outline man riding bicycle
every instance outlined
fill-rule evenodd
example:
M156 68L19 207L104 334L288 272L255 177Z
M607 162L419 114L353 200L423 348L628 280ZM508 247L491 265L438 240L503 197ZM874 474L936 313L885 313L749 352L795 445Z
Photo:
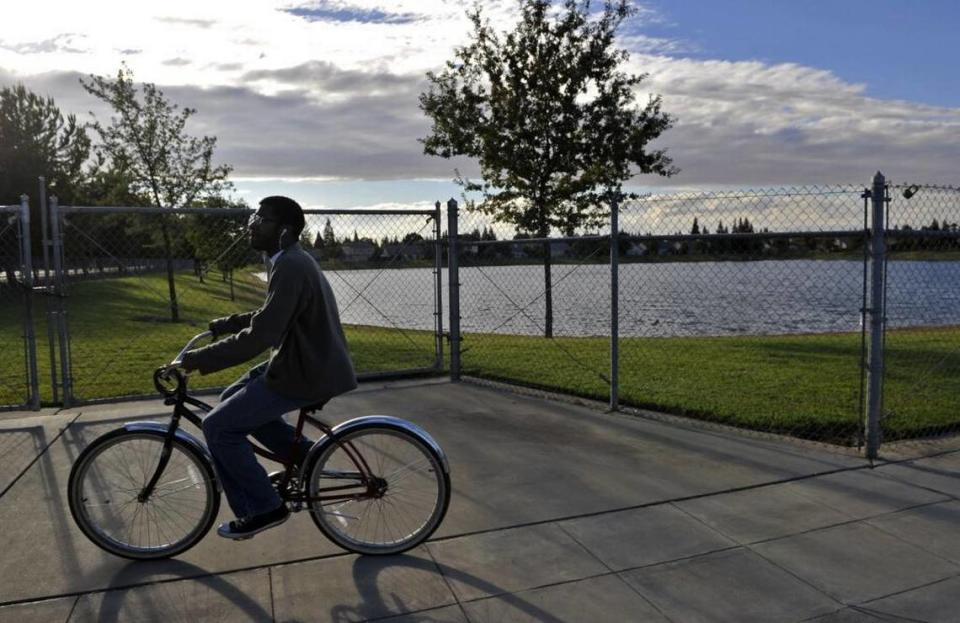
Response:
M233 539L245 539L287 520L290 514L254 453L248 434L272 452L295 462L303 459L313 442L303 437L293 457L289 456L296 430L281 418L286 413L310 404L325 402L358 386L346 343L334 294L316 261L297 242L306 222L298 202L283 196L264 197L249 223L251 246L269 256L267 297L260 309L211 321L209 327L215 336L230 335L212 344L183 354L182 367L207 374L245 362L270 348L269 360L251 369L221 394L221 402L203 420L203 431L229 505L238 519L219 525L218 535Z

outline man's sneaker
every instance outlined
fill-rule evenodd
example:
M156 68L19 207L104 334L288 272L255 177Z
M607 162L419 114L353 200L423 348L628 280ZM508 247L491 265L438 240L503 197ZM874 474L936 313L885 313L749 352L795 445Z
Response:
M283 504L275 510L255 516L234 520L220 525L217 532L219 536L235 540L248 539L265 530L283 523L289 518L290 513L285 504Z

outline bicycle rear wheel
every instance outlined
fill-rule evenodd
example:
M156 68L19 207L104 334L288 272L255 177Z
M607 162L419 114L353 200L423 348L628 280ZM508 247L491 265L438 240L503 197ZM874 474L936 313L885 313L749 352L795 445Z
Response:
M367 555L388 555L406 551L425 541L437 528L445 515L450 499L450 479L443 467L441 459L429 444L407 430L381 423L370 423L329 441L306 471L305 487L309 498L335 494L324 489L362 483L363 479L358 466L345 449L348 445L363 457L379 484L377 493L369 493L358 499L331 501L309 502L311 516L318 527L330 540L346 550Z
M170 557L184 552L202 539L217 517L221 500L213 467L196 449L178 439L174 440L169 461L149 498L141 502L138 497L157 467L166 435L158 431L128 431L120 428L97 439L82 452L72 468L68 484L68 499L71 512L80 529L99 547L121 557L140 560Z

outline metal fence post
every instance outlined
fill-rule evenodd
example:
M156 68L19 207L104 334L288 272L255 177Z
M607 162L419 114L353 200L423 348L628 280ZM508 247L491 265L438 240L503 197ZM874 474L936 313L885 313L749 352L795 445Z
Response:
M47 202L45 177L41 175L38 179L39 189L41 224L41 240L43 255L43 261L44 277L42 281L45 293L50 294L53 290L53 276L51 275L50 250L52 244L49 233L48 216L49 207ZM57 374L56 343L54 326L56 317L49 298L47 298L45 304L46 310L48 346L50 362L50 371L52 394L52 402L59 403L59 391Z
M869 321L867 405L865 428L866 453L869 460L877 459L881 439L880 430L880 417L882 408L884 360L883 342L885 319L884 299L885 227L885 218L886 192L885 179L881 172L877 172L873 179L871 198L872 202L871 245L871 275Z
M458 203L452 198L447 202L448 218L448 258L449 280L450 336L451 349L450 360L450 371L451 381L460 381L460 315L458 255L459 251L458 238Z
M69 337L66 319L65 292L65 272L63 251L64 247L61 230L61 216L57 196L51 196L49 201L50 213L50 219L53 241L53 251L55 294L57 304L56 321L59 345L63 400L63 407L71 407L73 398L70 371L69 344Z
M433 217L435 226L435 273L436 277L435 306L435 340L436 356L435 367L439 370L443 370L444 358L443 348L442 281L442 252L443 248L442 241L442 218L441 203L437 200Z
M617 411L619 406L619 223L619 201L615 200L611 202L610 264L611 268L611 310L610 373L610 411Z
M39 410L40 404L36 340L32 305L34 280L32 261L32 254L29 197L22 194L21 199L20 223L21 231L21 273L24 289L24 332L30 392L28 403L31 409Z

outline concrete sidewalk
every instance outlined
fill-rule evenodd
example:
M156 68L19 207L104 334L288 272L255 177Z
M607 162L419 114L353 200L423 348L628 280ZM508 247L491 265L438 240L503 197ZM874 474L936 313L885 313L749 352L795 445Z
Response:
M330 403L323 415L330 422L365 414L391 414L411 420L429 430L449 455L455 493L445 522L429 543L404 556L374 559L348 555L327 542L304 513L250 541L233 543L211 535L177 560L134 563L103 553L73 525L64 495L71 461L93 439L129 419L165 419L169 409L154 401L72 409L55 414L0 414L0 622L59 621L452 621L463 622L548 621L818 621L823 623L890 620L959 621L956 601L960 585L960 453L870 467L863 459L798 445L597 412L584 407L526 397L468 384L408 383L371 385Z

